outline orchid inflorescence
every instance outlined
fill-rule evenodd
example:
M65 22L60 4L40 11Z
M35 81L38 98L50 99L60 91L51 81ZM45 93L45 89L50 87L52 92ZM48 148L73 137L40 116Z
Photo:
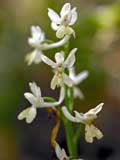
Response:
M59 120L53 130L54 131L51 137L52 146L53 146L55 150L56 156L59 160L68 160L70 159L83 160L78 158L71 158L77 155L77 148L76 150L77 143L73 142L69 134L74 137L72 125L67 125L73 123L81 123L85 125L85 140L92 144L94 136L95 137L100 140L103 136L102 132L91 123L97 118L97 114L102 110L103 103L101 103L96 107L90 110L84 114L74 110L74 116L72 115L73 109L73 99L78 98L83 99L84 97L83 92L76 86L88 77L89 73L86 70L76 75L74 66L76 58L75 57L77 50L77 48L72 49L68 54L66 50L60 51L55 54L54 61L44 54L44 50L48 50L54 48L58 48L62 46L66 46L68 43L72 35L75 37L75 32L72 26L76 21L78 17L77 10L76 12L76 7L72 8L70 3L65 3L62 8L59 15L53 10L49 8L48 11L48 15L51 21L51 25L52 29L56 31L56 35L60 40L56 42L51 43L46 41L46 36L42 29L38 26L31 26L31 36L28 40L29 45L35 49L31 53L27 54L26 59L28 65L31 65L33 63L38 64L43 62L51 67L53 71L54 75L51 81L50 85L51 89L60 88L60 95L58 100L55 100L55 98L49 97L52 101L46 101L46 98L42 96L40 87L34 82L30 82L29 85L31 91L24 94L25 98L30 102L31 106L21 112L18 116L19 120L25 119L26 123L30 123L34 120L37 115L37 109L42 108L50 108L56 112L57 119L60 119L63 121L65 127L67 139L67 143L68 149L70 156L68 157L64 149L61 149L59 145L56 141L57 134L59 129L59 123L58 125ZM65 99L65 105L60 108L60 106Z

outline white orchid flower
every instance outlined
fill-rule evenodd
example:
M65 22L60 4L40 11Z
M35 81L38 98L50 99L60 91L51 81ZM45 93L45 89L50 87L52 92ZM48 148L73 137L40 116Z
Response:
M55 61L57 62L55 62L51 60L47 57L44 55L41 56L43 62L44 62L49 65L54 69L55 73L53 78L52 79L51 84L51 88L54 89L55 89L56 86L63 86L65 84L69 86L70 87L72 87L73 83L73 82L68 75L64 72L65 68L69 69L70 68L74 65L75 61L75 53L77 50L77 48L75 48L71 50L67 58L66 59L65 61L64 56L64 52L62 52L62 51L55 54Z
M71 4L69 3L65 3L60 12L60 16L54 11L52 9L48 8L48 15L51 21L52 21L51 24L52 29L56 31L56 35L58 38L62 38L65 36L63 35L68 35L72 34L75 35L75 34L74 30L69 26L71 26L75 23L78 17L76 10L76 8L75 6L72 10L71 8Z
M41 62L41 54L43 54L41 50L40 51L40 47L42 47L43 43L45 40L45 35L44 33L39 26L31 26L31 33L32 37L28 38L28 42L31 47L35 48L33 52L29 54L27 54L26 59L26 60L28 63L28 65L31 65L33 63L37 64Z
M29 83L30 89L32 93L28 92L24 94L25 98L32 104L32 106L22 111L18 116L18 118L19 120L26 119L27 124L28 123L31 123L35 118L37 114L37 108L52 107L59 105L61 102L62 104L62 102L64 98L64 88L61 88L59 99L59 101L53 102L44 102L44 97L41 96L41 91L40 87L37 86L35 82L31 83Z
M51 43L50 44L45 42L46 38L45 40L45 34L39 26L31 26L31 35L32 35L29 39L28 37L28 42L30 46L34 48L34 50L30 53L26 55L26 58L25 58L29 66L30 65L33 63L38 64L41 62L41 55L43 54L43 50L46 50L59 47L63 45L68 42L68 40L71 38L69 37L71 36L67 35L61 40L57 42Z
M71 159L72 160L72 159L73 158L68 157L64 149L63 148L61 149L58 143L56 143L55 148L55 152L58 159L59 160L70 160ZM73 160L82 160L84 159L76 159L74 158Z
M69 120L73 122L80 123L86 124L85 125L85 138L87 142L91 143L93 142L93 138L96 137L97 139L101 139L103 136L102 132L92 124L93 120L97 118L97 114L102 110L102 106L105 104L101 103L99 105L92 109L91 109L87 112L85 114L77 112L78 111L74 111L75 115L76 116L72 116L65 106L63 108L62 106L62 111L65 117Z
M83 71L77 75L75 75L75 70L73 67L69 69L69 75L73 82L73 87L74 97L77 98L77 97L81 99L84 99L84 96L81 90L77 87L75 86L77 85L83 81L83 80L87 78L89 74L88 71L84 70L86 71Z

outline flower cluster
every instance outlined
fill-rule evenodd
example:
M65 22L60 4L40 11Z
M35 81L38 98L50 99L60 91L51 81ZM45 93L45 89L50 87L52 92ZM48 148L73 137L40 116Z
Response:
M75 38L75 32L71 26L75 23L78 17L77 10L76 12L76 7L72 8L70 3L66 3L62 8L59 16L56 12L49 8L48 11L48 15L51 21L51 25L52 29L56 31L56 37L62 39L58 41L51 43L46 39L45 34L39 26L31 26L31 37L28 38L28 42L30 46L35 49L31 53L27 54L26 59L29 66L33 63L38 64L42 62L48 65L52 68L54 75L51 81L50 87L54 90L56 87L60 88L60 92L59 99L50 102L46 101L45 97L42 97L41 90L39 86L34 82L28 83L31 91L24 94L25 98L30 102L31 106L25 109L18 115L18 119L21 120L25 119L27 123L32 123L35 118L37 114L37 108L45 108L49 107L55 111L60 112L58 119L63 117L70 122L79 123L83 123L85 126L85 138L87 142L92 143L94 137L100 140L103 136L102 132L92 124L93 120L97 118L97 114L102 110L103 102L96 107L90 110L85 114L74 111L75 115L74 117L70 111L69 105L73 105L72 101L75 98L79 98L83 100L84 96L81 90L76 86L88 77L89 73L86 70L76 75L75 70L75 64L77 48L72 49L68 54L63 50L58 52L54 55L55 60L50 59L49 57L45 55L43 51L48 49L57 48L65 45L73 34ZM53 144L55 151L56 155L59 160L70 160L71 155L68 157L64 149L61 149L59 145L56 141L56 135L59 125L56 125L53 137L52 138L52 142L56 142ZM66 105L61 108L57 109L65 99ZM70 149L70 153L73 153L72 149ZM68 135L70 131L66 130ZM74 146L71 141L71 146L75 147ZM70 141L68 146L70 148ZM83 160L81 159L75 159L78 160ZM49 98L53 100L50 96Z

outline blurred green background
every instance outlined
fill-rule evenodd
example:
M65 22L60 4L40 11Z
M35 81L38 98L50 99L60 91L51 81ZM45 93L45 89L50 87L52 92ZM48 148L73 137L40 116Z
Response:
M84 141L83 136L80 140L79 154L89 160L120 160L120 154L119 150L120 146L120 123L119 119L120 115L120 0L71 0L67 1L61 0L62 1L50 0L20 0L22 1L9 0L1 1L0 2L0 160L38 160L48 160L52 154L49 142L51 128L54 123L54 118L50 121L47 113L43 110L39 111L39 117L31 126L17 120L17 114L27 105L23 95L26 90L28 90L28 82L35 81L41 86L44 95L51 95L56 97L57 93L50 90L49 83L52 77L51 70L44 64L28 66L25 61L25 55L32 50L27 43L27 39L30 35L30 25L40 25L41 27L46 33L47 38L56 41L55 32L50 27L50 21L47 15L47 8L49 7L59 12L62 6L66 2L70 2L72 5L77 7L79 17L77 22L73 27L76 32L76 39L71 38L70 44L71 48L77 47L78 49L76 64L76 68L77 72L88 69L89 73L89 76L80 86L85 96L85 100L81 101L77 100L75 107L82 112L86 111L100 102L104 102L105 104L104 108L97 122L105 135L103 140L99 142L96 141L93 145L89 145ZM46 52L52 57L53 57L56 50L51 50ZM64 134L60 132L60 138L62 142L64 138ZM46 149L46 153L43 149L44 146Z

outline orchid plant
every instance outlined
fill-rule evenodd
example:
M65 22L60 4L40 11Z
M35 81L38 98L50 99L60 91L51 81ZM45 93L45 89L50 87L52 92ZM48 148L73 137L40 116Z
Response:
M38 26L31 26L31 36L28 40L28 44L34 49L31 53L27 54L26 59L28 65L31 65L33 63L38 64L43 62L52 68L53 73L53 77L50 84L51 89L55 90L57 86L60 90L60 95L58 101L54 98L50 97L42 97L41 90L39 86L34 82L30 82L29 85L31 91L24 94L25 98L30 102L31 106L25 109L18 115L18 119L21 120L25 119L28 124L32 123L37 115L37 109L42 108L50 108L54 112L56 112L56 117L57 121L51 133L51 144L55 151L56 157L60 160L68 160L72 159L77 160L83 160L78 158L77 149L77 144L79 136L75 139L77 131L80 129L73 128L73 123L81 123L85 125L85 138L86 142L91 143L93 142L93 138L101 139L103 136L102 132L91 123L97 118L97 114L102 110L103 103L101 103L94 108L85 113L80 113L74 110L74 102L75 98L83 99L84 95L77 85L87 78L90 73L86 70L76 75L75 72L75 66L77 48L71 49L70 51L69 44L69 40L73 35L75 39L75 32L72 26L78 19L78 15L76 9L76 7L72 8L70 3L65 3L62 8L59 15L53 10L49 8L48 11L48 17L50 18L52 30L56 31L56 36L60 39L56 42L51 43L46 41L46 37L44 31ZM67 155L65 150L61 148L57 142L57 135L59 130L60 124L60 119L63 123L65 128L66 137L66 141L68 149L69 156ZM55 60L50 59L49 57L44 54L44 50L48 50L54 48L58 48L60 47L63 46L63 50L58 52L54 55ZM64 103L64 107L59 106ZM74 115L71 114L74 112Z

